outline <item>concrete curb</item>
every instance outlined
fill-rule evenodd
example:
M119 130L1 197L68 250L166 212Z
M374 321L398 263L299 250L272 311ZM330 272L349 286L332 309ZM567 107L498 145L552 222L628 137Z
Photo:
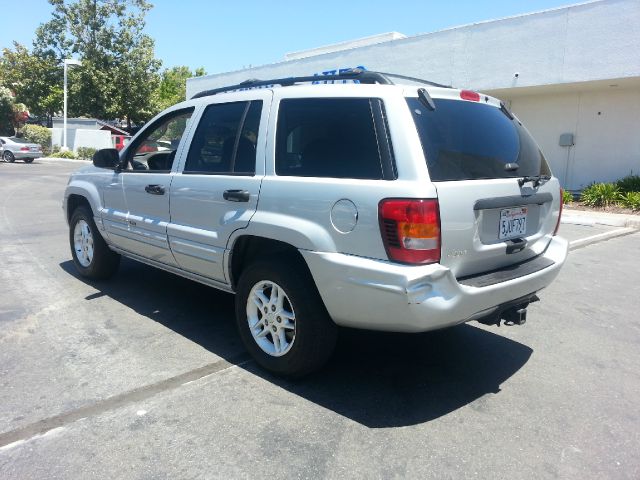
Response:
M569 246L569 250L573 250L581 248L592 244L597 243L614 238L632 234L637 232L637 228L620 228L614 230L598 234L583 238L578 239L570 242Z
M623 228L640 229L640 215L617 214L602 212L591 212L567 209L565 208L562 215L561 223L565 224L588 225L602 225L619 227Z
M55 163L58 162L70 162L82 164L88 164L93 162L91 160L71 159L60 158L48 157L41 157L34 160L37 162Z

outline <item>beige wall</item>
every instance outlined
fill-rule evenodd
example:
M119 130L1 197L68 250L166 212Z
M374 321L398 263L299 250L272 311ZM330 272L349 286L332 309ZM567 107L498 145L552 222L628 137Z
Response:
M631 173L640 174L640 88L613 88L608 86L592 91L574 91L546 94L542 90L536 94L513 97L502 95L502 99L508 102L514 112L523 122L538 142L548 160L555 175L559 177L565 188L578 191L594 181L613 181ZM574 133L575 146L568 148L559 146L559 138L562 133Z

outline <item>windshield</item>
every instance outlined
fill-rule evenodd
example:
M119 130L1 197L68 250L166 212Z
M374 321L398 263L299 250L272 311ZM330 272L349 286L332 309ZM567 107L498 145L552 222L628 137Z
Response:
M28 144L33 143L21 138L13 137L9 137L8 140L15 143L22 144Z
M432 181L448 181L505 178L544 175L550 175L550 170L541 152L532 137L516 119L512 120L504 113L494 106L474 102L442 99L434 99L436 110L430 110L423 105L418 98L408 98L407 102L415 121ZM518 168L514 170L505 170L506 163L517 164Z

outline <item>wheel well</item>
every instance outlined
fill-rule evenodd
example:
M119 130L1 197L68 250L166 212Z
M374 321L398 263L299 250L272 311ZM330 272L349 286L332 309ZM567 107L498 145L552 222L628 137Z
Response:
M236 239L231 253L230 268L230 278L232 286L235 290L238 281L243 269L259 258L269 258L276 255L285 257L302 266L308 271L308 267L304 259L298 249L287 243L267 238L248 235Z
M70 221L74 211L80 206L85 206L92 211L91 205L88 200L84 197L80 195L76 194L70 194L67 200L67 220Z

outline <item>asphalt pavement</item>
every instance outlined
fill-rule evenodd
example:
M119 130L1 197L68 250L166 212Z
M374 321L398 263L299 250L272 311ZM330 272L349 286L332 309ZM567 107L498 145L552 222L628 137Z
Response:
M68 233L61 208L62 193L75 162L35 162L31 164L0 164L0 460L0 479L342 478L639 479L640 475L640 315L640 232L595 224L562 225L560 233L576 243L556 283L540 293L541 301L530 306L527 324L521 327L485 327L475 322L443 331L413 335L342 330L336 355L324 370L300 382L286 382L264 373L248 358L235 331L232 296L128 260L110 282L90 283L78 277L69 258Z

